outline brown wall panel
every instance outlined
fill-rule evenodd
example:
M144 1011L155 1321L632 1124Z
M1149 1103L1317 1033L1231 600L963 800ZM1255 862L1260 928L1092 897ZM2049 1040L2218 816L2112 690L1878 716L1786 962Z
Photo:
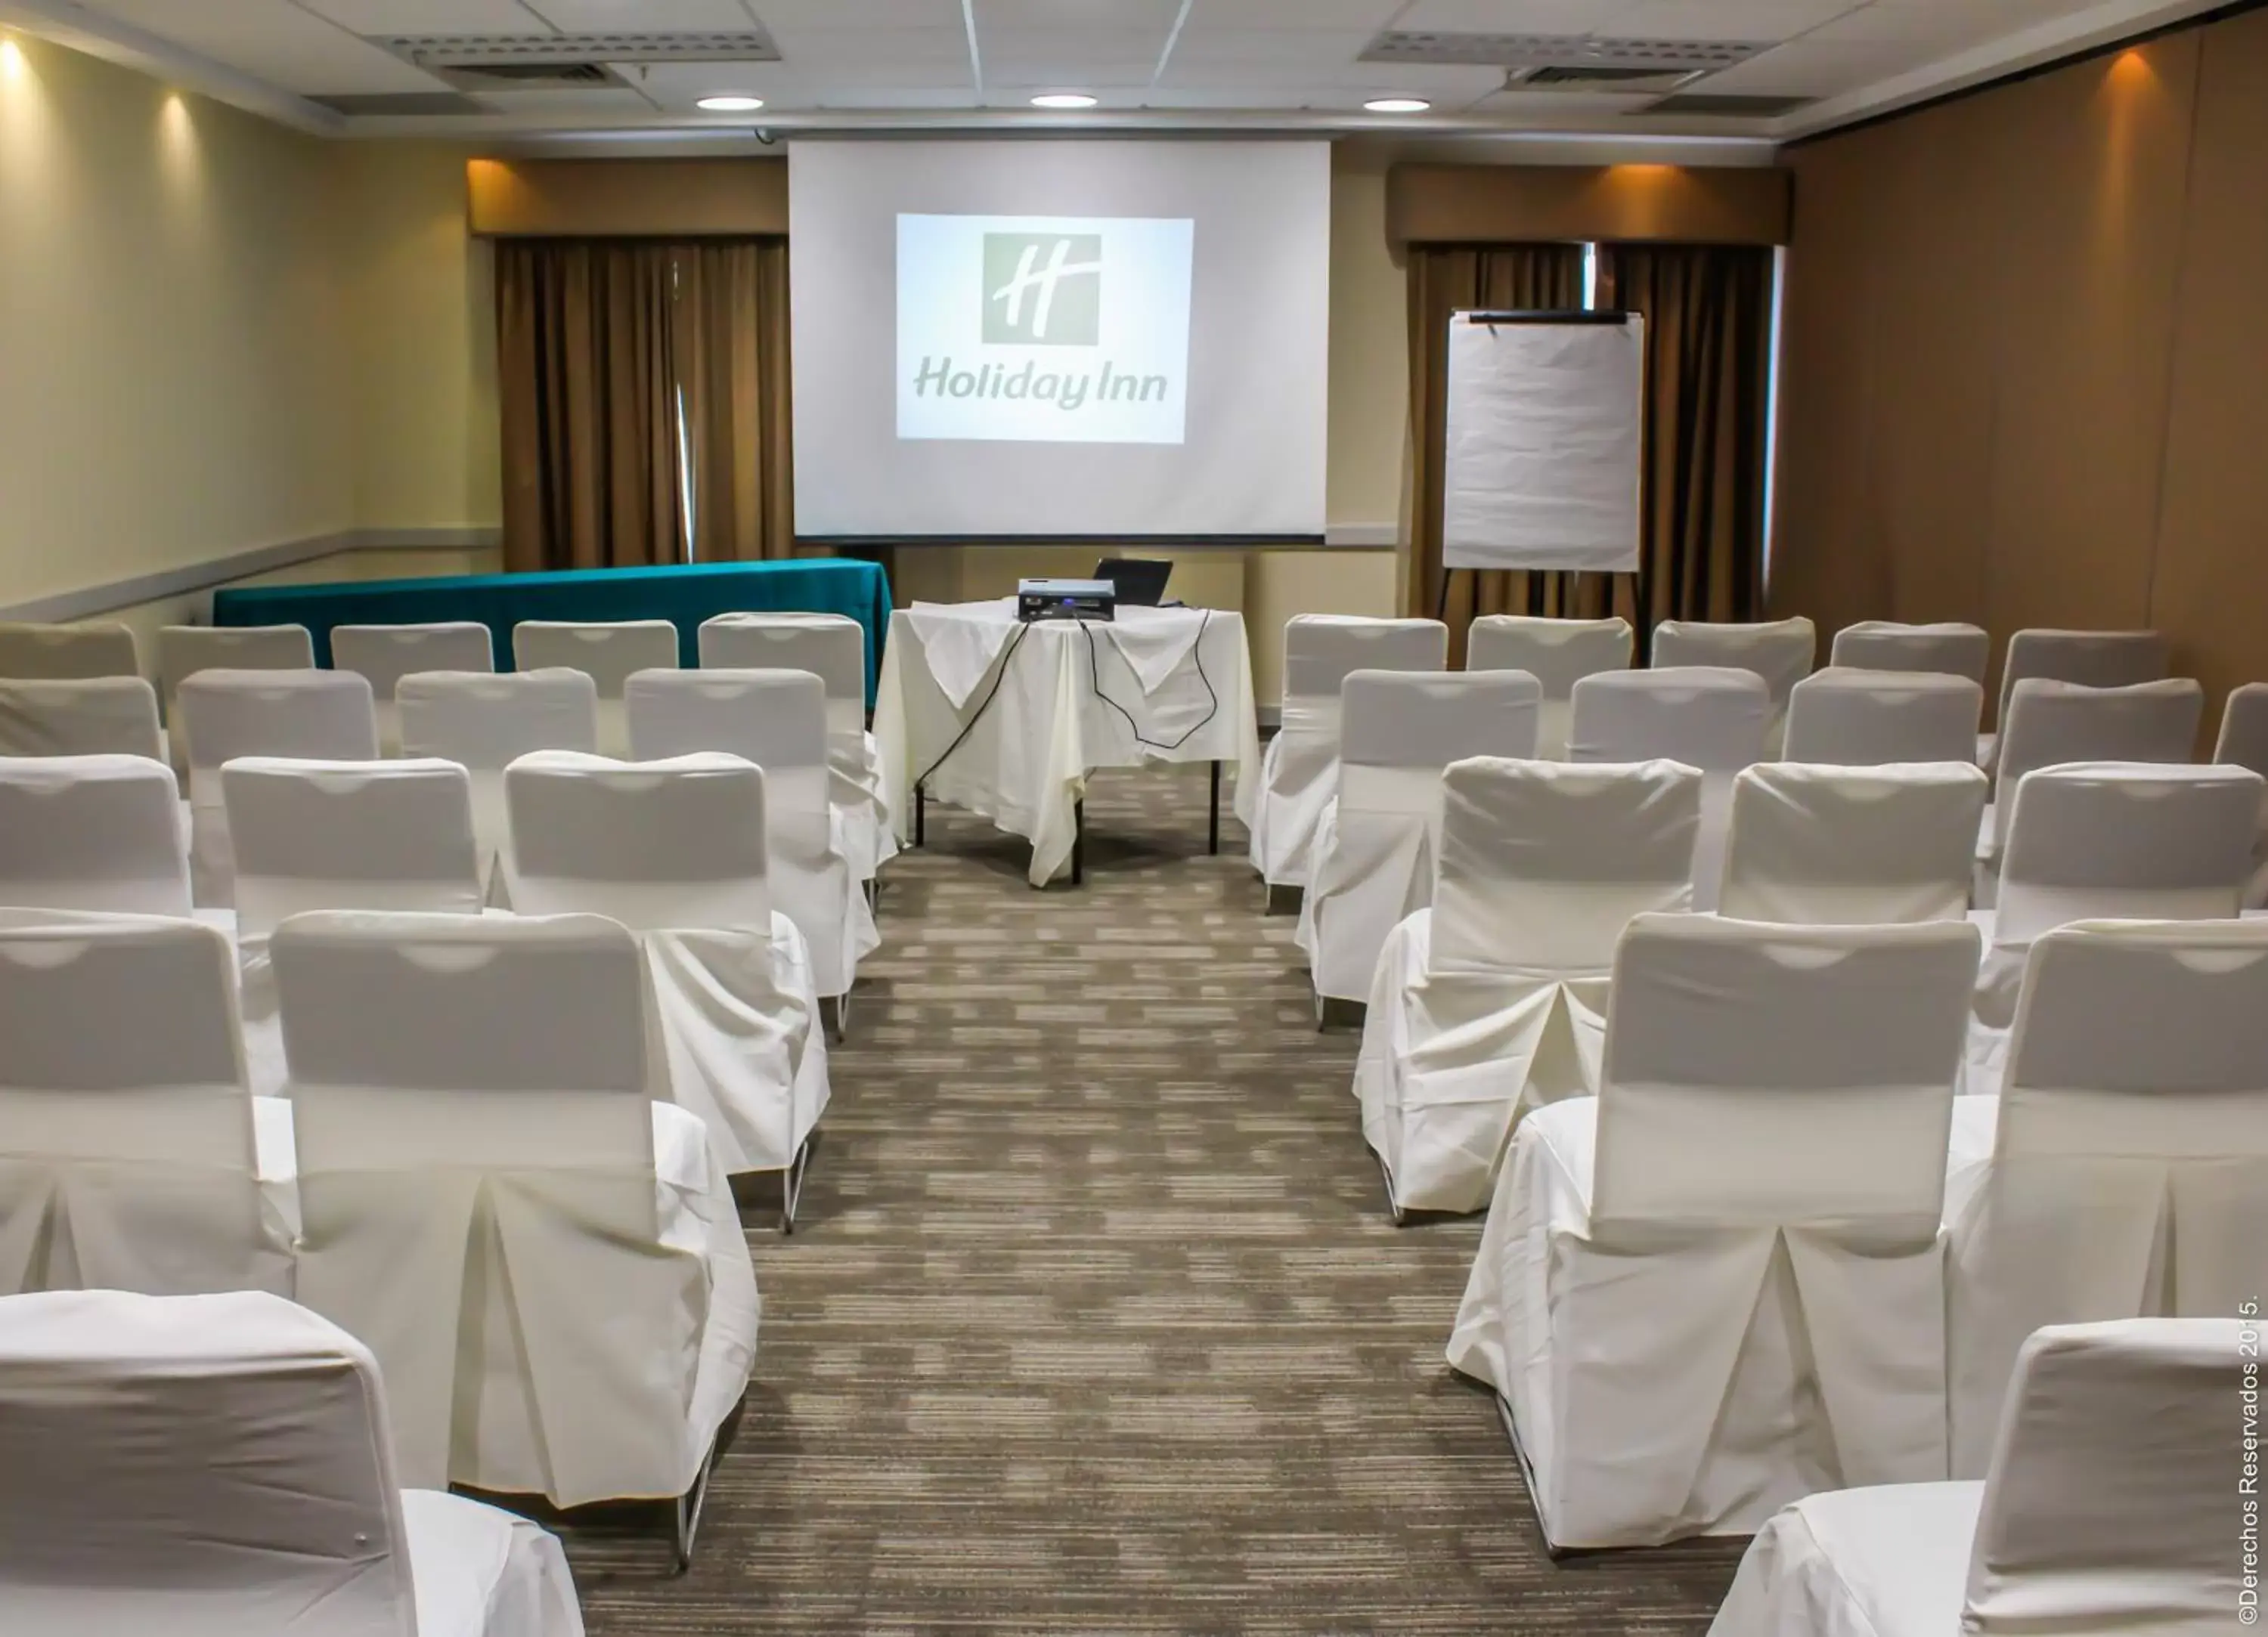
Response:
M1403 165L1393 166L1388 179L1388 232L1392 242L1664 241L1777 245L1786 241L1789 218L1790 176L1780 169L1629 165L1601 166Z
M666 237L774 235L787 232L787 164L784 158L513 160L473 159L468 165L470 224L474 233L485 236Z
M1773 606L1834 626L1865 617L1977 619L2002 639L2022 625L2158 626L2175 638L2178 664L2216 692L2268 672L2268 12L2252 12L1799 148L1789 156L1797 190L1786 295Z
M2177 657L2215 695L2241 681L2268 679L2268 10L2237 18L2208 34L2198 92L2197 138L2176 321L2172 394L2152 604L2154 618L2177 637Z

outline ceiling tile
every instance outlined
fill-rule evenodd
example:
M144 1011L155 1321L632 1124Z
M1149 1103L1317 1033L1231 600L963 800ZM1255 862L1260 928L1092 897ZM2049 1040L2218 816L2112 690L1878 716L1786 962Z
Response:
M777 31L773 35L785 62L818 69L834 65L923 62L955 64L965 69L968 55L967 38L960 29L900 28Z
M1360 31L1306 30L1286 33L1256 30L1198 29L1193 26L1183 33L1175 46L1173 62L1195 65L1270 64L1330 64L1335 71L1354 62L1375 36Z
M1621 37L1660 40L1781 41L1793 38L1853 9L1860 0L1624 0L1627 9L1617 13L1614 32Z
M1196 0L1188 26L1192 29L1265 29L1292 33L1309 29L1357 30L1373 34L1389 25L1407 0Z
M108 14L285 91L306 96L425 92L444 88L435 77L284 0L202 0L192 6L177 0L104 0L100 9Z
M1418 0L1394 21L1391 27L1399 32L1528 33L1555 34L1617 33L1621 15L1630 9L1630 0Z
M937 27L961 31L964 26L959 0L749 0L749 8L762 25L772 30L812 29L839 31Z
M1848 91L1903 71L1927 54L1911 48L1886 42L1819 42L1797 40L1699 82L1691 89L1710 93L1763 93L1826 96Z
M556 29L571 33L641 32L658 33L745 30L752 26L752 17L738 0L522 0L525 4Z
M542 19L514 0L298 0L298 5L359 35L381 36L418 33L533 33L550 32ZM172 9L183 11L205 9L211 0L169 0Z
M1161 36L1171 28L1180 10L1180 0L973 0L973 9L981 42L1000 29L1089 29L1108 31L1151 28ZM1196 0L1201 10L1205 0Z
M694 114L696 103L703 97L733 93L753 94L770 101L806 92L808 77L784 64L771 62L713 63L667 62L647 64L614 64L615 71L661 106Z
M503 114L552 113L568 114L651 114L657 110L654 103L634 89L619 86L587 88L554 87L507 92L485 92L475 93L480 101Z

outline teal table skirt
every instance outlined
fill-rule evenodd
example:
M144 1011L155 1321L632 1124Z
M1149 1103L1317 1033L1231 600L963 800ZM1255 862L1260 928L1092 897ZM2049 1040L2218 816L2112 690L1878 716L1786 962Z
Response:
M511 668L513 625L526 620L596 621L667 619L678 627L681 664L697 667L697 629L704 620L728 612L800 612L843 613L865 628L868 704L873 703L881 650L892 607L887 576L879 565L842 559L773 561L231 589L215 593L213 620L220 627L300 623L311 630L318 665L331 664L329 634L334 626L475 620L490 627L499 667Z

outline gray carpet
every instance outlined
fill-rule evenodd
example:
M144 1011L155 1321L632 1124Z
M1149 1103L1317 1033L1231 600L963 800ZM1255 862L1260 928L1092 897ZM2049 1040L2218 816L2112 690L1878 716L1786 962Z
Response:
M754 1385L714 1481L691 1572L674 1579L652 1517L565 1529L594 1637L734 1633L1560 1633L1656 1637L1703 1633L1730 1578L1738 1546L1722 1543L1549 1562L1488 1396L1449 1375L1441 1353L1478 1236L1477 1221L1390 1226L1349 1090L1355 1037L1317 1034L1290 918L1264 919L1238 826L1226 825L1222 857L1206 858L1201 770L1103 775L1091 798L1087 885L1035 892L1023 882L1024 848L970 817L932 807L928 848L886 868L882 949L863 968L796 1234L782 1239L761 1209L747 1213L765 1310Z

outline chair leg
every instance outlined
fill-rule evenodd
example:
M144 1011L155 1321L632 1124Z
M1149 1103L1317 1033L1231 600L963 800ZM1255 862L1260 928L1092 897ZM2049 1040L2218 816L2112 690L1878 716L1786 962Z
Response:
M1219 851L1220 816L1220 799L1222 778L1222 762L1217 759L1210 763L1210 798L1208 842L1208 855L1218 855Z
M717 1451L713 1445L704 1457L692 1488L672 1502L674 1531L674 1573L681 1575L689 1569L693 1547Z
M808 1137L781 1174L781 1195L780 1231L784 1237L793 1233L795 1217L807 1171L811 1145Z
M1405 1213L1397 1202L1395 1195L1392 1178L1382 1156L1373 1151L1373 1157L1378 1166L1390 1217L1394 1224L1398 1227L1405 1225Z
M1084 859L1084 804L1082 798L1074 804L1074 840L1071 858L1071 882L1074 886L1083 885Z
M1491 1391L1500 1423L1521 1470L1524 1490L1548 1557L1554 1562L1565 1561L1572 1553L1570 1549L1557 1545L1550 1538L1536 1495L1535 1474L1521 1437L1509 1400L1502 1393Z
M847 1015L850 995L846 991L843 995L833 997L821 997L820 1003L822 1024L831 1045L841 1046L847 1040Z
M914 848L920 848L925 844L925 785L917 782L914 790Z

